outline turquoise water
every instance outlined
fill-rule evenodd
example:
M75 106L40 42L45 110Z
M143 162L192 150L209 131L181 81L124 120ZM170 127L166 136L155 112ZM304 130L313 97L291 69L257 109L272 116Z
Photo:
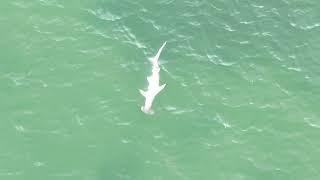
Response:
M80 1L44 0L14 0L0 2L0 32L1 36L0 71L0 137L0 180L108 180L112 179L197 180L227 179L238 180L303 179L320 180L320 115L319 111L320 65L320 23L319 19L320 5L317 0L297 1L288 0L272 1L171 0L147 1L84 0ZM167 44L161 55L161 83L167 83L166 88L156 97L153 108L155 113L150 116L139 111L144 100L137 90L147 87L146 77L150 74L151 65L148 61L158 50L165 40Z

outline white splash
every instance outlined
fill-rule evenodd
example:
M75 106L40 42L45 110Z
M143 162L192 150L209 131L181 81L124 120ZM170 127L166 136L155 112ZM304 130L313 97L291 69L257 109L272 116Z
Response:
M159 83L160 77L159 73L160 71L159 62L159 57L161 53L162 50L166 44L166 42L164 42L160 49L158 51L155 57L151 58L150 60L152 64L152 73L151 75L147 77L148 82L148 86L146 91L139 89L140 93L145 97L145 101L144 106L141 107L141 109L144 113L151 114L154 112L151 110L152 104L156 95L167 85L165 84L164 84L160 86L160 81Z

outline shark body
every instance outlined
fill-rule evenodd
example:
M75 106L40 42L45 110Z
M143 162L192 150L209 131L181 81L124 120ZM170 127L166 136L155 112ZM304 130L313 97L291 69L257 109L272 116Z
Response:
M147 77L148 85L146 92L140 89L139 88L140 93L145 97L145 101L144 106L141 107L141 109L144 113L151 114L153 113L152 109L151 109L154 99L158 93L162 90L163 90L166 85L167 84L160 85L160 77L159 72L160 74L159 59L160 55L162 51L162 50L166 44L166 42L165 41L158 51L156 55L152 58L150 60L152 64L152 73L151 75Z

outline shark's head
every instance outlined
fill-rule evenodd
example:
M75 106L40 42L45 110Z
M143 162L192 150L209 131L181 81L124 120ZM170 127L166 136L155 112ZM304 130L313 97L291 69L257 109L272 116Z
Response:
M153 114L153 111L151 109L153 101L155 97L166 85L167 84L164 84L160 86L155 86L148 89L147 91L139 90L141 94L145 97L145 103L143 107L141 107L141 109L144 113L149 114Z
M150 108L146 108L143 106L141 106L141 111L147 114L151 114L149 115L154 114L154 111Z

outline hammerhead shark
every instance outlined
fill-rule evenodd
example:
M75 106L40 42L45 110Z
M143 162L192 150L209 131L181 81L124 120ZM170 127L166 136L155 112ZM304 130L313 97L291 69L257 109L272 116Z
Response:
M141 110L145 113L149 114L153 114L153 112L151 108L155 97L161 90L163 90L166 85L167 84L164 84L160 86L160 81L159 83L160 77L159 73L160 71L159 62L159 58L162 50L166 44L166 42L164 42L160 49L158 51L156 55L152 58L150 58L150 60L152 64L152 73L151 75L147 77L148 85L146 92L140 89L139 88L140 93L145 97L145 101L144 106L141 107Z

